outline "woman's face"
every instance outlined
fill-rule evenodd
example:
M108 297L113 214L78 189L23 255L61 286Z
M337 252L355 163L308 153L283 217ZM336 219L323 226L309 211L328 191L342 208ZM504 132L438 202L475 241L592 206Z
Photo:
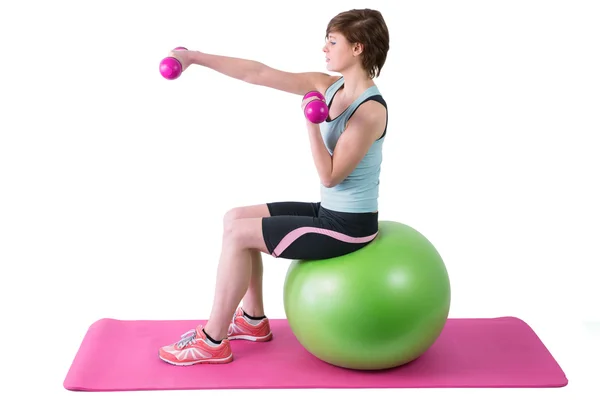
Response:
M331 71L338 72L349 69L351 67L356 63L360 61L356 47L349 43L343 35L337 32L331 32L326 40L325 46L323 48L326 57L327 69Z

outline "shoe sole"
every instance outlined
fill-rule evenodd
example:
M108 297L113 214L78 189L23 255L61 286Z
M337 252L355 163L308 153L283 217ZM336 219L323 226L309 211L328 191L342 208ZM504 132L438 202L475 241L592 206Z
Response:
M189 366L199 364L223 364L228 363L233 361L233 353L227 357L220 359L203 359L194 361L186 362L174 362L170 360L166 359L159 355L159 358L163 361L172 365L179 366Z
M257 342L263 342L270 341L272 338L272 333L271 331L268 335L260 337L258 336L244 335L228 336L228 340L245 340Z

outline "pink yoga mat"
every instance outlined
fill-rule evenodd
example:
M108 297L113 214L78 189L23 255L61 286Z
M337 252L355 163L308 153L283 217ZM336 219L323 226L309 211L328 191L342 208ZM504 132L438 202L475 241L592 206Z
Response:
M157 355L158 347L179 340L181 335L201 321L125 321L110 319L99 320L89 328L64 382L64 387L69 390L100 391L277 388L413 388L468 387L473 388L496 387L561 387L567 385L567 379L560 367L532 329L522 320L511 317L490 319L449 319L439 339L425 354L413 362L394 369L374 372L348 370L330 365L319 360L306 351L296 340L286 320L272 320L273 340L265 343L233 341L234 362L221 365L198 365L183 367L174 366L161 361Z

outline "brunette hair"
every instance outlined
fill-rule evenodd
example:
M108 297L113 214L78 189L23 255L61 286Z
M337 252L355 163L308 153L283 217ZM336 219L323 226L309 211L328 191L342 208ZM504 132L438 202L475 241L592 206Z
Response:
M331 19L327 26L326 33L326 38L333 32L339 32L351 43L359 43L363 45L363 53L361 54L362 66L368 73L371 78L378 77L386 60L389 47L389 31L381 13L379 11L370 9L353 9L348 11L342 12Z

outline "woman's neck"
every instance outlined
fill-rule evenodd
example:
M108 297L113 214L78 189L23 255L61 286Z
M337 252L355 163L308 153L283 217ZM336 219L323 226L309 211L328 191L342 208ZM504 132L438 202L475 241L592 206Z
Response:
M343 97L347 99L352 99L356 98L366 90L370 87L374 85L373 79L369 78L363 69L357 66L350 70L343 72L344 82L343 93Z

